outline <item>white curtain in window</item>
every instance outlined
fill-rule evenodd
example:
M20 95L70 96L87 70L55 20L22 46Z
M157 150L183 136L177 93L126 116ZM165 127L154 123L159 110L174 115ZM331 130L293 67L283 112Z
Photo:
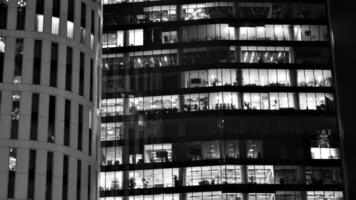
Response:
M59 33L60 19L56 17L52 17L52 31L51 29L52 34L56 34L58 35Z
M36 31L39 32L43 32L44 16L40 14L37 14L36 17Z
M70 21L67 21L67 37L73 39L74 35L74 23Z

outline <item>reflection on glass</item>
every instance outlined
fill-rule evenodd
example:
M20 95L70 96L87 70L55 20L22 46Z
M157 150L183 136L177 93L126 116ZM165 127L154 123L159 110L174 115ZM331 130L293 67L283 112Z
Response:
M227 63L229 62L233 63L237 62L237 52L236 47L232 46L227 46L229 47L211 47L191 48L187 48L183 49L183 54L181 60L180 58L181 64L186 65L202 64L223 63Z
M326 184L330 185L331 184L342 184L342 181L340 168L322 167L307 167L305 170L305 174L306 184L314 184L319 185Z

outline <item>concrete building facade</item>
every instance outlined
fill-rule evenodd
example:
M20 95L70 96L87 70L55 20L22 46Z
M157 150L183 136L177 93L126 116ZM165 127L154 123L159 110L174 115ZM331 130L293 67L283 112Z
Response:
M97 130L98 118L97 101L99 93L100 56L101 52L100 44L101 32L101 2L96 0L0 0L0 151L0 199L36 199L41 200L78 199L96 199L97 194L98 164L98 137Z

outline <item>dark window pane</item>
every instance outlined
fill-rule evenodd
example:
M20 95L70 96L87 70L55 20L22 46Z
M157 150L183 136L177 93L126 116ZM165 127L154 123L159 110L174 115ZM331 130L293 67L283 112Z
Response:
M52 179L53 173L53 152L48 152L47 155L47 162L46 179L46 187L45 200L51 200L52 198L52 183L53 177Z
M36 40L35 43L34 55L33 72L33 84L40 84L41 70L41 66L42 42L41 40Z
M51 56L50 73L50 86L52 87L56 87L57 85L57 79L58 61L58 44L56 43L52 43L51 50Z
M32 104L31 121L30 138L32 140L37 140L38 125L38 121L39 103L39 95L38 93L34 93L33 95L32 93Z

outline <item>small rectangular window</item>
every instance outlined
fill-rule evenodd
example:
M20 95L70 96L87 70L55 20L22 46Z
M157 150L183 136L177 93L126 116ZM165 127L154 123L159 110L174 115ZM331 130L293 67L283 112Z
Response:
M7 21L8 4L8 1L0 1L0 29L6 29Z
M133 30L128 30L129 46L142 46L144 43L143 29L137 29Z
M65 80L66 80L65 84L65 88L67 91L71 91L72 89L72 70L73 56L73 52L72 48L68 47L67 48L66 65L66 73Z
M92 199L91 198L91 167L92 166L88 165L88 189L87 187L88 191L87 190L88 193L88 200Z
M50 73L50 86L52 87L56 87L57 85L57 79L58 61L58 44L56 43L52 43L51 48L51 56Z
M42 14L43 16L44 12L44 0L37 0L36 3L36 14Z
M36 17L36 21L35 25L37 33L38 32L43 32L44 20L44 15L42 14L37 14Z
M17 139L18 137L18 129L20 114L20 104L21 94L18 92L13 92L12 99L13 102L12 103L11 124L11 139Z
M90 89L89 93L90 92L89 98L92 102L93 100L93 86L94 82L93 84L94 80L93 73L94 72L93 67L94 69L94 63L92 58L90 61Z
M29 162L29 166L28 183L27 198L30 199L34 199L34 194L35 182L35 178L36 160L36 150L30 150Z
M48 142L54 143L55 141L55 123L56 105L56 97L51 95L49 99L49 109L48 118Z
M70 21L67 21L67 37L73 39L74 35L74 23Z
M60 16L60 0L53 0L52 9L52 16L55 17L59 18Z
M16 39L16 44L15 61L15 65L14 76L13 83L20 84L21 82L22 71L23 59L24 40L22 39Z
M58 17L52 17L52 22L51 33L54 34L58 35L59 34L60 24L60 18Z
M68 198L68 182L69 166L68 168L69 164L69 160L67 155L64 155L63 162L63 175L62 196L62 200L67 200Z
M79 103L78 119L78 150L82 151L82 143L83 127L83 105L80 105Z
M67 16L67 20L73 22L74 22L74 16L75 4L75 0L68 0L68 6L67 10L68 10Z
M81 160L78 160L77 163L77 189L76 198L77 200L81 200Z
M45 200L52 200L52 191L53 169L53 152L48 152L47 155L47 161L46 178L46 185L45 196Z
M86 25L86 5L83 1L81 4L81 27L84 27L85 29Z
M32 96L32 101L31 122L30 135L30 139L33 140L37 140L38 125L38 121L39 105L39 94L37 93L33 93Z
M15 175L16 171L17 157L17 149L15 148L10 148L9 153L9 170L8 185L8 189L7 198L14 198L15 186Z
M79 80L79 95L84 95L84 72L85 62L85 58L84 53L81 52L80 55L80 66L79 77L80 75Z
M18 0L17 5L17 30L24 30L25 26L26 14L26 0Z
M5 39L1 37L0 38L0 82L4 81L3 80L3 75L4 65L5 49Z
M91 33L94 34L95 26L95 12L93 9L91 12Z
M71 101L66 99L65 102L65 111L64 118L65 116L64 123L64 145L66 146L70 146L70 124L71 108Z
M33 69L33 84L40 84L41 72L41 61L42 55L41 57L42 51L42 41L40 40L35 40L34 54Z

